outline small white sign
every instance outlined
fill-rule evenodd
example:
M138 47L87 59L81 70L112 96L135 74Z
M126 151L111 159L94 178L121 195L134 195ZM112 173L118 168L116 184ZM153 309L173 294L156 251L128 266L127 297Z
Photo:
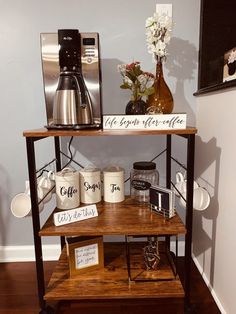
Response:
M75 267L76 269L80 269L91 266L98 265L99 262L98 245L96 242L95 244L87 245L82 247L76 248L74 252L75 256Z
M63 211L55 213L53 217L55 226L58 226L67 224L79 221L84 220L98 216L98 213L97 208L95 204L91 205L90 205L73 209L65 211Z
M164 14L170 17L172 17L172 4L156 4L156 11L159 15L163 15Z
M103 115L103 129L116 130L163 130L186 129L186 113L181 113L177 114L169 114L147 115Z

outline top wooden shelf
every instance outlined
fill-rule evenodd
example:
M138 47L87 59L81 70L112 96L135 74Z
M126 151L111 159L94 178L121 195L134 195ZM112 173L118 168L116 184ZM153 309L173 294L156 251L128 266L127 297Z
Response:
M148 135L157 135L178 134L183 135L194 134L198 133L196 127L187 127L186 129L164 130L113 130L91 129L76 130L68 129L51 129L43 128L23 131L23 137L34 137L69 136L116 136Z

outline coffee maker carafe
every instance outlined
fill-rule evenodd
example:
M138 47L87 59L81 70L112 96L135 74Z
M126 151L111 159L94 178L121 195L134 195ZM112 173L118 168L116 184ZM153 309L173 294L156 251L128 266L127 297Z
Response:
M101 81L98 34L96 33L81 33L77 30L58 30L58 34L41 34L42 53L43 75L44 81L48 128L73 128L73 129L101 127L101 118L102 114L101 105Z

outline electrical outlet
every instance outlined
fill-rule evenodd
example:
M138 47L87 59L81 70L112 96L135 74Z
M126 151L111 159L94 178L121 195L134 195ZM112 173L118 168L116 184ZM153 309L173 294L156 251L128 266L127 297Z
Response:
M166 14L170 17L172 17L172 4L156 4L156 11L159 15Z

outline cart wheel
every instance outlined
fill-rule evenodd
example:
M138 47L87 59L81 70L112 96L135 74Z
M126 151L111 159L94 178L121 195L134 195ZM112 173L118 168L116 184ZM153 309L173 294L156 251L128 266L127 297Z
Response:
M40 314L55 314L56 313L54 309L52 307L48 306L47 305L46 309L42 309L39 313Z
M187 306L186 304L185 307L184 313L187 314L196 314L198 313L197 308L198 307L194 304L191 304Z

